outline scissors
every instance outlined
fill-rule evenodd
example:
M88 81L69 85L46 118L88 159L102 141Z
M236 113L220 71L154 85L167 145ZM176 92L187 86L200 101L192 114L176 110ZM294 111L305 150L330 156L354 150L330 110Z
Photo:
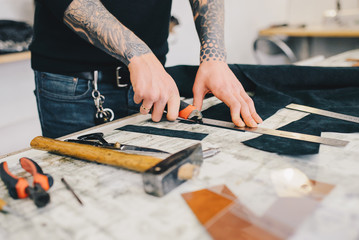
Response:
M100 132L96 132L98 133L93 133L79 136L77 139L68 139L64 141L79 143L100 147L116 150L123 151L134 151L147 152L160 153L169 154L169 152L163 151L158 149L143 147L125 144L122 144L118 142L112 143L107 142L104 138L104 134Z

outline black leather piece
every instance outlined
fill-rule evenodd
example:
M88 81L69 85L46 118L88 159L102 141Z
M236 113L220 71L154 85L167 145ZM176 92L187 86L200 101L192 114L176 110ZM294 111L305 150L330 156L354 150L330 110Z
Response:
M116 129L117 130L132 132L144 133L147 134L164 136L187 139L198 140L200 141L205 138L208 134L179 130L165 129L146 126L127 125Z
M313 67L288 65L278 66L248 65L231 64L230 67L247 91L251 91L255 90L255 95L253 98L258 114L264 119L270 117L280 109L291 103L295 103L359 117L359 68L351 67ZM283 130L318 135L322 132L339 132L344 133L355 132L359 132L359 124L349 122L315 115L311 115L302 119L287 125L281 128ZM263 135L259 137L243 143L247 145L261 150L289 155L312 154L318 153L319 149L319 144L275 137L266 135ZM178 66L169 69L178 85L180 89L180 93L184 93L188 97L193 96L188 89L192 89L197 67L193 66ZM227 121L231 121L230 112L228 107L223 103L212 107L203 112L204 117Z

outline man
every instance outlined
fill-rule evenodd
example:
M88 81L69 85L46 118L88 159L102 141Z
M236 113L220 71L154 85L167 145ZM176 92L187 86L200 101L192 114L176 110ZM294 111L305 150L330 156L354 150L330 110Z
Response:
M111 114L110 108L115 110L114 117L119 118L131 113L140 104L140 112L147 115L152 108L152 120L156 122L160 120L167 104L167 119L171 121L177 119L179 108L179 93L173 78L164 70L165 56L168 51L167 39L171 5L171 0L120 0L116 1L106 0L37 0L36 5L34 28L34 39L31 46L32 56L32 66L35 71L37 101L43 136L56 137L94 125L94 115L106 109L106 116ZM237 125L254 127L262 121L256 112L253 102L226 63L226 54L224 44L224 0L190 0L197 31L201 42L200 64L193 88L194 104L200 111L204 97L209 91L230 107L232 121ZM112 84L117 76L121 79L120 89Z

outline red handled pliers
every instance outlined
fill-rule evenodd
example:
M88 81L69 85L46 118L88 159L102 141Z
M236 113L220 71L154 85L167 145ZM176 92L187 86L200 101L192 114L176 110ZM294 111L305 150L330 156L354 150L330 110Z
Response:
M10 196L15 199L21 199L29 197L32 199L37 207L44 207L50 200L50 195L46 192L53 184L53 178L48 174L44 174L40 166L34 161L28 158L24 157L20 159L20 163L23 168L33 176L33 187L30 186L28 182L25 178L16 176L9 171L7 161L0 163L0 176L3 181L8 189Z

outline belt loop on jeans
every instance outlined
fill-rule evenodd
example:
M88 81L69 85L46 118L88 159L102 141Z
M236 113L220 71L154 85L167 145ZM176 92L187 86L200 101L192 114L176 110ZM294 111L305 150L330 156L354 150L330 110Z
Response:
M116 79L117 87L123 88L121 87L127 87L128 85L128 83L121 83L121 81L122 77L120 76L119 71L121 68L120 66L116 68Z

